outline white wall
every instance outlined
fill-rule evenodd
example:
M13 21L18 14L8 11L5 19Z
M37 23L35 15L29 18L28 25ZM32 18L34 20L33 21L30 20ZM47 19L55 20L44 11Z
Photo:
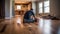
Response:
M32 2L32 6L34 14L36 14L36 3L34 2Z
M12 0L5 0L5 19L9 19L12 18Z
M13 6L12 8L12 1L14 0L10 0L10 18L14 17L13 16L12 11Z
M9 0L5 0L5 19L11 18L10 17L10 1Z
M36 15L38 15L39 9L39 4L38 3L40 2L36 2Z

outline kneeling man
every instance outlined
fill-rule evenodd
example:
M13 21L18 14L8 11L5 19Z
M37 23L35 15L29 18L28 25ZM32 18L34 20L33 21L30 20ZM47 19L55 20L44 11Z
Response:
M26 23L34 23L36 20L35 16L33 12L33 9L32 9L28 11L27 11L24 16L23 22Z

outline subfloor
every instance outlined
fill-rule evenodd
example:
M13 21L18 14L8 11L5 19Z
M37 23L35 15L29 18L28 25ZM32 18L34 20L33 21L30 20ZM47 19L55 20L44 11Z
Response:
M39 18L38 22L27 24L29 23L24 23L23 25L23 21L21 16L16 16L15 18L9 19L0 19L0 34L58 34L60 26L60 20L53 20L47 19Z

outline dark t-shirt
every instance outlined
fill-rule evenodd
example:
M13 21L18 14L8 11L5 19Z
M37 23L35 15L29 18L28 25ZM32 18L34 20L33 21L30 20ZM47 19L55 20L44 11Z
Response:
M24 19L32 19L30 18L33 14L34 17L34 14L32 10L28 11L27 11L24 16Z

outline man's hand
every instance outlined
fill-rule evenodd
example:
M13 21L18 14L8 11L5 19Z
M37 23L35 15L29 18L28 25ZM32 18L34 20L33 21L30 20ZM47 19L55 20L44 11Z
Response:
M35 16L36 19L39 19L41 17Z
M32 14L31 19L35 20L35 18Z

